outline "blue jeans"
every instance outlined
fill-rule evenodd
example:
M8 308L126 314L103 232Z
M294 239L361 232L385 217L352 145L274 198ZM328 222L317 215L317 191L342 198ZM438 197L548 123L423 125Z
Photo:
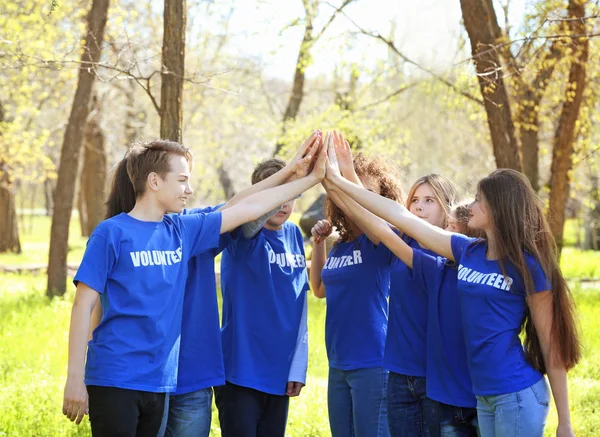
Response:
M514 393L491 396L477 396L477 408L480 431L482 437L502 437L506 436L517 437L542 437L547 416L549 411L550 397L549 388L545 378L525 389Z
M212 388L205 388L197 391L179 395L172 395L170 396L158 437L194 437L209 436L212 414Z
M437 403L426 397L426 379L423 377L417 377L398 374L390 371L387 392L387 404L388 418L390 433L391 437L429 437L428 422L435 421L437 416Z
M339 370L330 367L328 385L328 407L330 426L332 437L389 437L387 421L386 402L385 398L388 375L387 369L379 368L371 368L351 370Z
M442 403L438 403L439 425L439 433L437 434L430 429L430 436L433 437L437 435L441 437L479 437L479 429L477 415L477 409L473 408L457 407Z

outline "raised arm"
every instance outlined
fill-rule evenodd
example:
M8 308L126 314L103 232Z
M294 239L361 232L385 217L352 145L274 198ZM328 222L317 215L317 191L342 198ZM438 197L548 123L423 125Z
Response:
M350 148L348 143L344 140L342 135L334 131L333 134L328 133L324 142L328 150L329 161L331 165L338 168L343 177L362 187L360 180L355 171ZM345 193L331 189L331 184L324 181L323 185L332 201L340 208L347 218L354 222L373 244L378 245L380 240L373 227L368 225L374 225L373 221L370 223L362 220L354 215L355 209L349 207L349 202L344 201L343 197L349 198ZM386 225L381 219L374 217L377 220L381 220L381 224Z
M343 192L362 206L377 216L385 220L420 242L424 246L446 258L454 260L451 247L451 233L434 226L410 213L405 207L394 201L371 192L348 181L342 177L339 171L328 162L326 179L331 185L331 190Z
M72 310L69 334L68 363L68 373L64 391L63 412L70 420L79 424L88 412L88 395L84 380L85 358L90 327L90 319L92 311L98 299L98 293L82 282L78 282L77 288Z
M567 371L558 351L560 350L560 345L553 343L553 338L551 334L553 317L553 296L551 291L542 291L531 295L527 297L527 302L530 310L533 323L539 340L552 393L555 402L558 418L558 426L556 435L559 437L569 437L574 436L574 432L572 428L569 405L568 396Z
M339 196L339 200L345 204L344 208L351 212L352 220L362 229L367 229L372 237L368 238L374 243L374 239L383 244L403 262L410 268L412 268L413 262L413 249L399 236L393 231L387 223L364 208L344 193L340 191Z
M326 295L324 285L322 281L321 274L326 261L326 240L332 232L332 227L328 220L319 220L313 227L311 231L313 238L313 249L311 258L310 281L312 292L318 298L324 298Z
M294 198L323 180L327 158L325 149L321 146L313 169L309 175L276 187L264 190L247 197L235 205L222 211L222 218L221 233L227 232L235 228L244 223L255 220L284 203Z
M303 143L292 160L281 170L275 173L269 177L243 190L235 195L218 210L222 211L235 205L244 199L254 194L270 188L276 187L290 181L304 177L309 173L310 165L314 162L314 158L319 149L321 143L322 135L321 131L314 131Z

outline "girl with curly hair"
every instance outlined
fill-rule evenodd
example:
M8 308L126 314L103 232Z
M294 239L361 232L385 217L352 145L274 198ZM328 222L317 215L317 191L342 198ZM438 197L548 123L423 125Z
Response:
M314 243L310 276L313 293L320 298L327 297L327 308L325 334L329 362L328 397L329 420L333 437L362 436L368 437L389 435L385 398L388 373L383 367L383 357L387 325L389 286L391 266L394 258L391 252L373 236L357 225L334 193L327 198L326 211L327 219L317 223L313 229ZM394 201L401 201L401 191L390 168L382 161L358 155L353 166L349 146L339 134L328 134L326 144L344 144L348 153L343 170L345 176L361 184L367 189ZM339 238L326 259L325 240L334 226L339 230Z

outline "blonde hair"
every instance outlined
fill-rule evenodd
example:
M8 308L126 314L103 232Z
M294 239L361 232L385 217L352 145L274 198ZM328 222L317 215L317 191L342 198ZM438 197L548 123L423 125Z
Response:
M428 174L417 179L413 184L409 191L406 202L406 207L410 208L414 194L417 188L422 185L427 184L431 187L437 200L445 212L444 229L447 225L451 207L458 203L458 193L454 184L446 178L437 174Z

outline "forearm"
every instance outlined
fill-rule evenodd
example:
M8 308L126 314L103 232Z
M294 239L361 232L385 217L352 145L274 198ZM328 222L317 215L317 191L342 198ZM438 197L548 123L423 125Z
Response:
M343 192L359 204L377 216L392 224L424 245L435 252L451 260L454 260L451 245L451 233L432 225L410 213L404 206L392 200L371 192L352 183L339 176L335 176L326 180L332 184L332 189Z
M68 378L84 378L85 359L90 328L90 320L93 307L81 302L76 299L73 305L71 316L69 335L68 356Z
M390 228L384 221L361 206L346 194L344 192L332 190L327 190L328 194L348 218L357 225L362 232L366 234L369 239L373 244L378 245L381 240L381 236L383 232L383 227ZM326 183L325 185L326 189L332 185Z
M319 298L325 297L324 288L322 282L321 273L326 261L326 240L325 237L322 241L313 243L313 248L311 260L310 279L311 288L315 296Z
M570 423L571 420L569 407L568 392L567 373L565 367L555 367L551 368L547 368L547 374L556 407L559 422L565 424Z
M221 211L229 208L239 203L250 196L265 190L282 185L291 180L294 175L293 170L288 164L284 168L265 179L255 184L248 187L235 195L225 204L219 209Z
M221 233L234 229L240 225L257 219L268 212L273 210L317 184L319 179L311 175L300 179L256 193L244 199L239 203L230 208L228 208L222 212L222 218Z

